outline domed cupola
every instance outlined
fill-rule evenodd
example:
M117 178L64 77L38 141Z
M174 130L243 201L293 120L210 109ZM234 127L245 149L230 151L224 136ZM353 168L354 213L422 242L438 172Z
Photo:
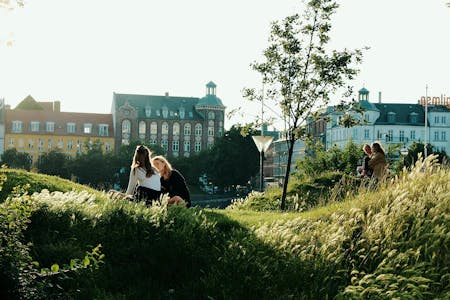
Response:
M200 99L196 105L196 109L221 109L225 108L221 100L216 95L216 84L214 84L211 80L210 82L206 84L206 96Z
M362 88L358 91L358 100L361 101L369 101L369 90L368 90L364 87Z

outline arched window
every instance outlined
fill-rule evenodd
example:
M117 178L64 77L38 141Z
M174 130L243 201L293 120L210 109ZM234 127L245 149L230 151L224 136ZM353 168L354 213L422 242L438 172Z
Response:
M179 135L180 133L180 124L176 122L173 125L173 135Z
M163 122L162 125L162 134L168 134L169 126L167 122Z
M140 121L139 124L139 139L144 140L146 135L146 125L145 121Z
M214 127L208 127L208 136L214 136Z
M157 122L152 122L150 126L150 132L152 135L156 135L157 133L157 129L158 127Z
M184 126L184 135L186 136L190 136L191 134L191 124L187 123Z
M127 145L129 144L131 131L131 124L130 120L126 119L122 121L122 144Z
M195 136L201 136L202 134L202 125L198 123L195 126Z

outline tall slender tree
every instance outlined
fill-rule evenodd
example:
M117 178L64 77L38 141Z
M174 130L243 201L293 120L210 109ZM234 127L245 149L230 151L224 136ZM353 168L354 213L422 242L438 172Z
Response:
M251 66L262 75L265 88L265 98L270 98L280 107L287 129L288 158L280 209L285 210L286 194L290 174L294 143L300 138L306 134L305 130L306 120L314 115L317 110L328 103L330 95L346 85L346 81L354 78L358 71L354 66L362 60L362 50L327 51L326 46L330 39L331 17L338 7L336 1L326 0L311 0L306 2L305 8L302 15L296 14L287 17L283 20L274 22L271 27L268 47L264 52L264 60L260 62L254 62ZM254 89L244 89L244 96L251 100L259 100L257 94Z

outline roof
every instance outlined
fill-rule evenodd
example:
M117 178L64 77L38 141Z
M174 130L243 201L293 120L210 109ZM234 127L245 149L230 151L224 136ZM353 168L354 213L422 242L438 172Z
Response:
M358 91L360 95L361 94L369 94L369 91L365 88L364 87L362 88Z
M365 100L359 100L358 103L363 109L367 111L370 110L375 111L379 111L379 110L375 104Z
M20 102L16 107L15 110L44 110L44 108L30 95L28 95L25 99Z
M168 117L163 119L179 119L178 113L182 107L185 111L185 119L203 119L203 117L199 115L195 108L199 101L199 98L189 97L182 97L162 96L148 95L126 94L122 94L114 93L113 100L113 112L118 111L119 108L127 103L137 109L138 118L163 118L162 114L157 115L156 111L167 107L168 111L176 112L178 114L171 116L169 112ZM146 113L146 109L147 107L151 109L149 117Z
M428 105L428 112L450 112L450 108L446 106L442 105Z
M424 121L425 119L423 106L419 104L405 104L383 103L376 103L375 105L380 112L380 115L374 124L379 125L391 124L400 125L411 125L424 126ZM389 122L388 115L392 115L393 113L395 116L394 122ZM416 123L412 122L411 116L416 114Z
M197 106L213 106L224 107L223 103L222 103L221 99L216 96L212 94L209 94L202 98L201 98L197 104Z
M12 125L12 121L22 121L24 125L23 128L23 133L29 133L29 123L33 121L40 122L41 126L41 131L36 134L67 135L71 135L66 132L66 123L73 123L77 124L76 131L73 135L91 137L98 137L96 128L98 124L108 124L108 137L114 137L113 131L112 114L83 113L71 112L35 111L37 110L5 110L5 121L6 133L11 133ZM88 123L93 124L93 134L87 134L83 133L83 123ZM54 128L54 132L49 133L45 131L45 122L55 122Z

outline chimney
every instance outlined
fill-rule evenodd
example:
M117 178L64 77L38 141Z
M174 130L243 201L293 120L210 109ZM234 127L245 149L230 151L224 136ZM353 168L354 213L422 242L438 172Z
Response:
M61 106L60 101L54 101L53 104L53 112L60 112L60 108Z
M165 92L165 96L168 97L169 96L169 92Z
M381 91L379 91L378 96L378 103L380 103L381 105L382 101L382 95Z

